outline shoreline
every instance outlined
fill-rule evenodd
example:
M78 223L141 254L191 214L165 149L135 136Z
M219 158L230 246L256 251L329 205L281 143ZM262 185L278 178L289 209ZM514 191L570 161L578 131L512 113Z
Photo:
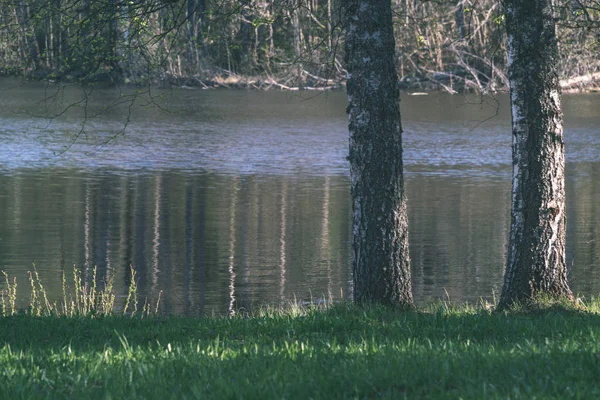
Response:
M22 79L27 82L40 82L107 86L107 87L123 85L129 87L148 86L206 90L223 89L269 91L273 90L288 91L338 91L345 90L345 78L341 76L332 78L316 76L304 71L299 76L241 75L228 71L202 76L176 76L166 74L159 78L150 79L143 82L136 82L126 78L117 80L108 75L97 76L92 79L78 82L75 78L69 77L62 79L51 79L22 74L0 74L0 78L9 78ZM411 95L420 95L432 93L448 93L453 94L476 93L488 94L499 93L508 93L508 87L476 87L470 82L462 78L448 74L439 73L424 77L405 76L399 79L400 90ZM559 80L562 94L591 93L600 93L600 72L596 72Z
M162 81L159 85L166 85L188 89L198 88L205 89L238 89L267 91L272 90L297 91L318 91L345 90L345 79L322 79L315 85L313 80L305 80L298 85L292 85L284 79L276 80L271 77L247 76L231 74L226 76L218 75L205 80L195 77L175 77ZM463 89L453 87L433 78L409 79L405 77L399 80L401 91L411 94L448 93L452 94L475 93L479 92L484 94L493 93L509 93L508 87L497 88L482 88L476 89L463 86ZM600 93L600 72L560 80L562 94L587 93ZM319 86L319 82L326 83Z

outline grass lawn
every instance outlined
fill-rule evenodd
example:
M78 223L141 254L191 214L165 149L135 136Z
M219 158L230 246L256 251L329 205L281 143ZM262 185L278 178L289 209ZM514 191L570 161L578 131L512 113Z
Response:
M0 397L8 399L73 398L155 399L238 398L254 399L363 398L600 398L600 314L596 305L582 310L555 308L525 313L492 313L472 307L453 308L440 304L423 311L401 311L378 307L364 308L343 304L319 310L294 307L283 311L264 311L252 317L161 318L89 317L35 317L21 314L0 318Z

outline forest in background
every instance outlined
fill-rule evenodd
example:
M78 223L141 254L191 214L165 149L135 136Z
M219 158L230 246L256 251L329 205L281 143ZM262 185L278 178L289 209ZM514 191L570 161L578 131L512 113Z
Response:
M38 80L144 85L157 83L206 87L234 87L296 89L325 89L341 87L345 80L343 34L344 9L342 0L150 0L5 0L0 3L0 74L7 76L19 75ZM417 90L439 89L451 92L469 91L492 92L508 89L506 38L501 2L490 0L393 0L398 70L403 89ZM561 0L556 12L560 44L559 72L563 90L594 90L600 87L600 3L596 0Z

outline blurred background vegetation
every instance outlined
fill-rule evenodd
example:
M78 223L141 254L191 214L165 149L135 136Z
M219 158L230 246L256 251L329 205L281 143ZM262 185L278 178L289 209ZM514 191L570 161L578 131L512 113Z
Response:
M111 84L124 83L140 84L155 83L211 87L218 86L269 88L333 88L343 84L345 77L343 49L344 8L342 0L126 0L2 0L0 4L0 74L5 75L24 75L28 78L74 82L103 81ZM399 77L405 89L439 89L451 92L468 90L487 91L506 90L508 86L506 75L507 58L503 9L500 2L492 0L392 0L394 4ZM600 3L596 0L561 0L556 12L561 46L560 73L563 89L588 89L600 83Z

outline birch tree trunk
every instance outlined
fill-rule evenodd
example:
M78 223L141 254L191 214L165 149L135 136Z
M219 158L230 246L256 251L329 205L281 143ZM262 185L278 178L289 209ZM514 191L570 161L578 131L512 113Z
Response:
M353 260L354 300L359 303L375 302L392 305L409 306L413 304L409 264L406 203L404 191L398 78L395 66L395 46L393 33L391 1L387 0L348 0L347 4L346 43L347 86L350 140L349 157L351 173L351 187L353 206Z
M499 308L506 308L516 302L526 302L541 294L556 297L573 298L568 285L565 256L565 211L563 121L560 100L560 89L557 71L557 63L559 59L553 8L554 0L504 0L509 52L509 77L511 89L513 144L513 171L511 225L506 273Z

